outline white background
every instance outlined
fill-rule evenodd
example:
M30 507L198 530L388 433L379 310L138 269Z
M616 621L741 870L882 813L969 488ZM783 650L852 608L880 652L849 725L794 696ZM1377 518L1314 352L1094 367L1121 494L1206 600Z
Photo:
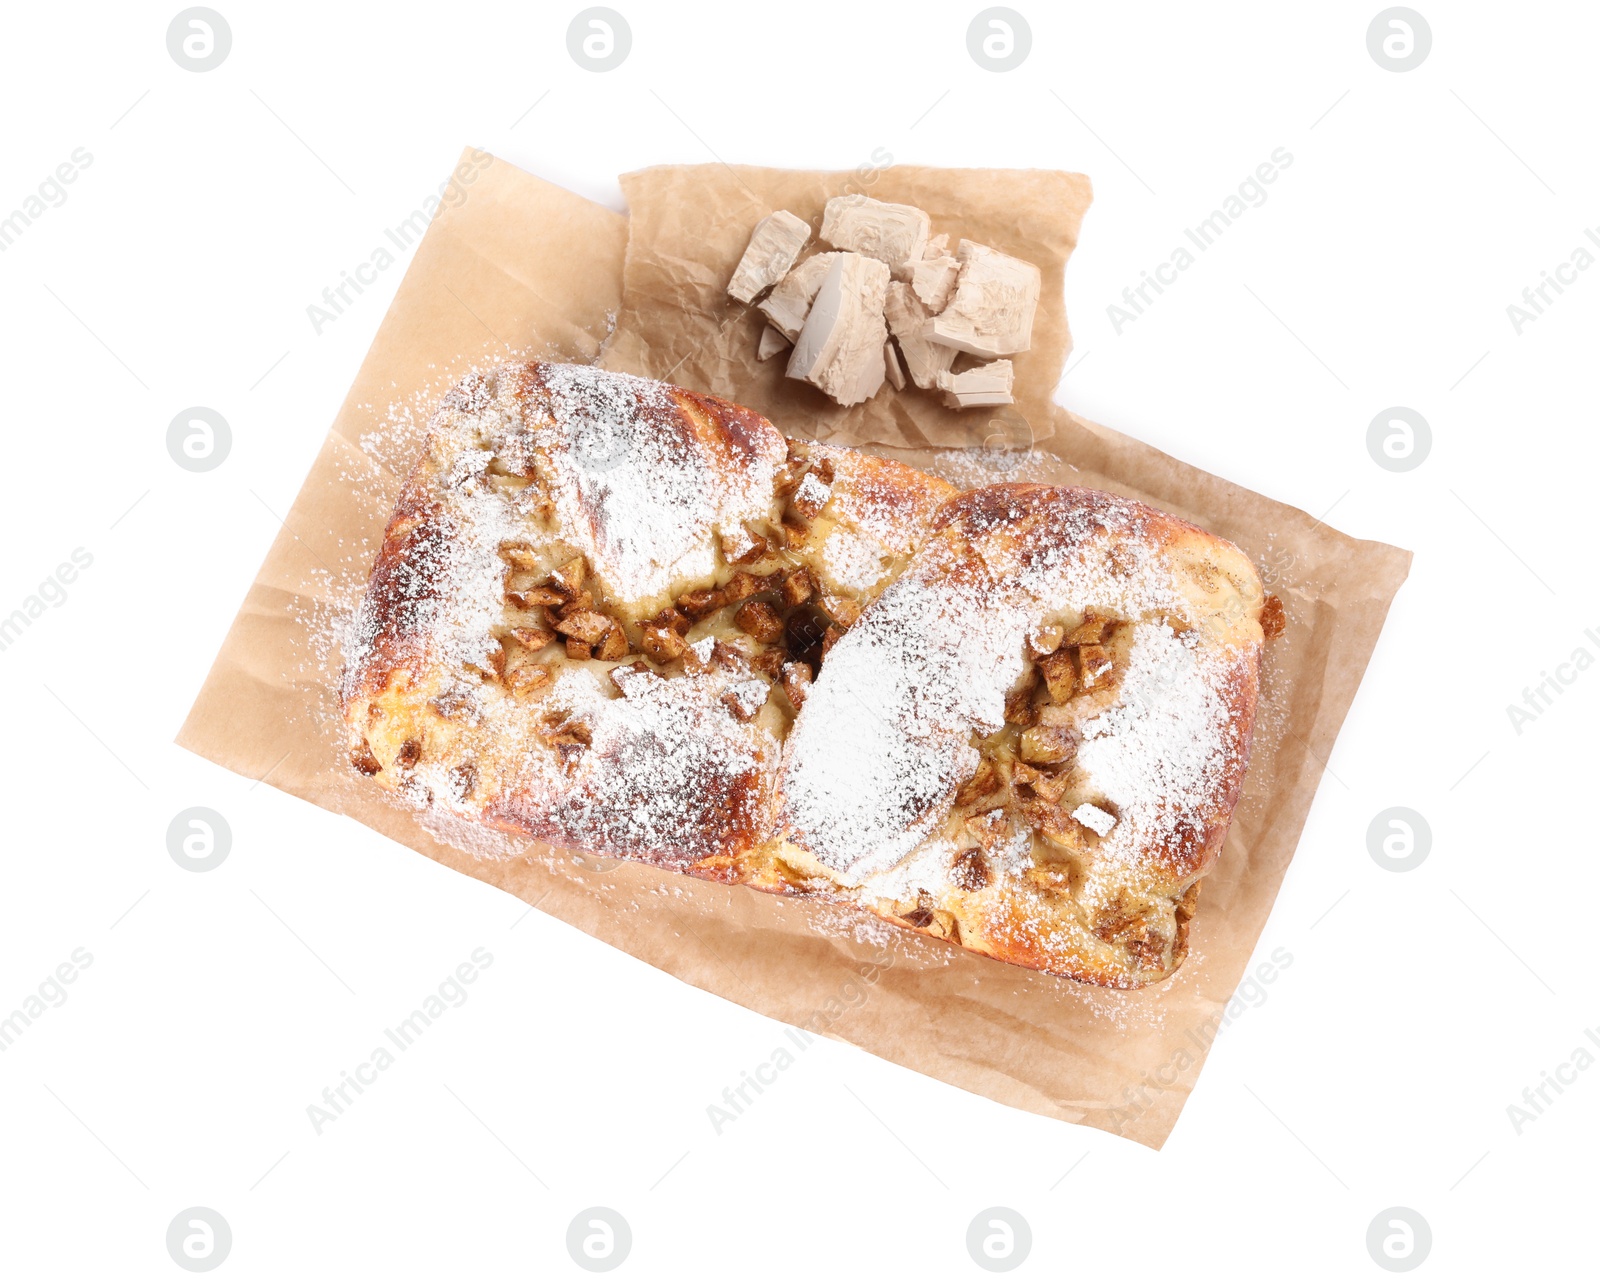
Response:
M11 6L0 43L0 218L81 146L93 163L0 257L0 345L7 409L0 615L14 609L80 546L94 562L0 658L7 815L0 925L0 1014L19 1004L80 946L94 962L0 1057L0 1272L15 1277L182 1276L163 1245L174 1214L211 1206L232 1225L225 1276L581 1276L563 1244L569 1220L588 1205L615 1207L634 1232L623 1275L981 1275L963 1245L972 1216L997 1204L1026 1216L1034 1241L1021 1275L1377 1276L1366 1228L1386 1206L1418 1210L1434 1235L1422 1275L1499 1276L1561 1264L1590 1272L1600 1067L1583 1072L1519 1136L1506 1110L1600 1025L1593 970L1595 705L1600 674L1587 671L1519 734L1505 709L1600 629L1592 562L1597 270L1588 271L1518 336L1505 310L1600 225L1594 5L1418 3L1434 33L1428 60L1400 75L1369 57L1365 32L1380 3L1033 5L1033 52L1017 71L983 71L965 48L976 5L616 3L633 28L630 58L609 74L581 70L565 47L574 5L345 6L217 2L232 27L232 54L204 75L180 69L164 44L177 5ZM705 1108L779 1044L781 1026L702 993L348 822L183 753L170 742L401 278L398 265L318 337L305 309L435 188L467 142L618 208L617 173L654 163L714 160L851 169L883 147L899 162L1068 168L1091 174L1097 194L1066 281L1076 349L1061 401L1206 468L1417 555L1330 765L1260 950L1294 956L1267 999L1226 1030L1164 1152L1011 1110L823 1041L718 1137ZM465 1003L318 1137L305 1109L477 946L495 957ZM1106 310L1279 146L1294 164L1198 263L1119 336ZM166 455L167 423L192 404L223 413L235 440L221 469L190 475ZM168 821L193 804L225 814L234 846L218 870L194 875L167 856ZM1422 867L1395 874L1368 857L1367 824L1393 804L1423 813L1434 837ZM1431 455L1397 475L1368 457L1368 422L1398 404L1432 424Z

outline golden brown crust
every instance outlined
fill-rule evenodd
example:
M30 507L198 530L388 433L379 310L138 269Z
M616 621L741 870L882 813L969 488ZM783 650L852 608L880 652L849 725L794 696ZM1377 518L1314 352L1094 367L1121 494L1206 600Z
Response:
M836 447L786 440L760 415L710 396L581 367L526 363L466 379L441 402L422 455L402 489L351 632L343 687L352 768L431 813L531 840L631 858L769 892L824 895L988 956L1090 982L1131 988L1166 976L1182 961L1200 878L1218 856L1242 782L1255 710L1263 599L1254 570L1235 547L1166 514L1093 490L1008 484L963 493L904 464Z

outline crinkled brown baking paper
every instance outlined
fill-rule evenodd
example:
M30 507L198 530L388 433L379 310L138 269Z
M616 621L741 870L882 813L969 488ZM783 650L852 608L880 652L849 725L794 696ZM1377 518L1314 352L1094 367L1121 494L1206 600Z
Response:
M756 170L656 170L624 180L636 203L633 222L499 162L481 162L463 196L433 221L279 536L259 571L177 741L206 758L371 826L450 867L489 882L683 980L777 1019L813 1029L994 1100L1160 1146L1176 1121L1230 997L1243 976L1305 822L1320 775L1410 559L1405 551L1343 536L1320 522L1047 404L1067 345L1058 284L1088 189L1078 177L1034 173L886 170L872 194L915 200L934 213L936 225L1042 260L1048 290L1029 410L1054 473L1140 497L1230 537L1255 558L1289 610L1289 631L1269 648L1254 756L1226 850L1202 890L1189 961L1172 981L1135 993L1109 992L997 963L820 903L780 899L607 859L552 857L542 847L512 859L482 860L432 838L417 815L354 776L344 759L335 691L339 655L325 644L327 623L359 595L408 458L385 456L379 427L391 402L442 388L469 367L511 352L594 360L615 316L622 318L612 349L616 363L680 379L766 408L785 431L814 426L836 438L918 443L919 421L889 430L877 409L848 422L819 407L791 417L789 396L753 358L755 334L736 318L728 345L685 351L683 334L722 324L715 298L766 199L813 218L826 194L849 189L857 177ZM1023 462L1001 450L966 463L1004 477ZM691 216L700 218L700 252L687 242ZM679 299L698 309L690 320L678 315ZM928 449L903 455L929 464Z

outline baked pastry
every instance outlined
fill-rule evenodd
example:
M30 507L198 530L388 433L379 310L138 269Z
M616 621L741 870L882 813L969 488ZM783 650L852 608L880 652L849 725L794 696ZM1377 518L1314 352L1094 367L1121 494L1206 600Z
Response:
M1245 770L1255 706L1264 596L1252 565L1234 546L1177 519L1108 493L1007 484L964 492L911 467L857 451L786 439L760 415L714 397L589 367L529 362L470 377L444 397L398 501L348 640L342 691L353 768L438 817L774 892L826 896L990 956L1088 982L1136 988L1181 964L1200 878L1218 856Z

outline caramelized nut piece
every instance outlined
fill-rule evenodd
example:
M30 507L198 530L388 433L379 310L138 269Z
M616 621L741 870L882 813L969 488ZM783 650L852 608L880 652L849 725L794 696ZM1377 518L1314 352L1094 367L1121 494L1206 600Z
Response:
M580 556L568 562L550 575L549 586L569 599L576 596L583 586L586 570L584 559Z
M653 669L641 659L630 664L613 668L609 674L609 678L620 693L626 696L629 691L629 687L635 684L635 678L653 674Z
M506 677L506 684L515 695L528 695L552 683L554 676L554 669L547 664L525 663L510 670Z
M798 661L784 663L781 670L782 676L782 687L793 709L798 712L803 704L812 682L812 671L807 663Z
M374 775L381 771L382 767L381 763L373 753L367 740L363 739L359 745L352 749L350 758L352 766L364 775Z
M1036 659L1053 653L1062 645L1067 630L1061 625L1057 624L1039 628L1028 636L1027 643L1031 655Z
M784 632L783 619L770 605L760 601L747 601L734 615L735 625L742 631L765 643L772 643L781 638Z
M1019 744L1019 754L1024 761L1032 765L1045 765L1062 764L1072 759L1076 752L1076 739L1070 731L1059 727L1040 725L1023 731Z
M1265 640L1274 639L1285 631L1287 622L1285 608L1280 598L1270 593L1264 599L1260 614L1260 622Z
M1111 620L1088 611L1083 617L1082 621L1065 638L1064 643L1069 646L1101 643L1105 637L1105 632Z
M824 593L821 598L821 604L824 611L841 627L848 628L858 619L861 613L861 606L856 602L846 597Z
M568 659L579 660L592 658L592 645L584 642L573 636L566 636L565 641L565 648Z
M1026 809L1027 817L1041 836L1052 844L1070 853L1081 856L1089 856L1091 852L1087 829L1073 820L1056 805L1043 802L1038 802Z
M625 657L629 650L629 646L626 634L620 623L613 622L610 628L594 649L594 657L606 661L615 661Z
M650 620L650 624L662 628L669 628L676 631L681 636L686 636L692 625L692 621L686 616L674 608L669 606L663 610Z
M730 688L723 693L720 700L738 720L748 722L754 718L768 698L770 687L763 679L750 679Z
M750 656L739 643L715 640L712 649L712 661L719 669L735 673L749 672L750 666Z
M724 592L716 589L706 588L689 592L680 597L677 603L677 609L692 620L697 620L708 615L728 602Z
M998 772L992 762L987 759L981 759L977 769L971 778L959 788L954 799L954 805L958 808L966 806L994 793L999 789L1001 782Z
M651 623L644 626L641 632L640 649L648 657L658 663L665 664L683 656L689 647L681 634L673 627Z
M475 763L463 762L452 769L449 773L449 780L452 793L456 801L463 802L470 798L476 787L478 775Z
M591 736L588 727L579 722L566 722L547 735L548 740L556 750L563 768L570 770L581 758L583 754L591 745Z
M408 739L403 744L396 758L396 764L405 770L414 767L421 758L421 743L414 739Z
M984 849L989 849L1005 835L1009 824L1006 809L996 808L981 814L975 814L968 817L965 823L966 828L975 836Z
M1078 647L1079 682L1086 692L1097 684L1108 684L1113 665L1109 652L1099 644L1085 644Z
M1064 703L1072 697L1076 686L1077 676L1071 652L1064 647L1035 660L1045 679L1051 701L1058 704Z
M1042 799L1052 803L1058 803L1068 787L1070 775L1067 771L1049 773L1040 771L1032 784L1033 792Z
M518 609L529 609L541 606L560 606L567 600L562 594L549 587L540 586L516 592L506 591L503 599Z
M786 658L784 650L775 646L760 649L751 658L752 665L771 679L778 679Z
M793 511L806 521L812 521L826 504L831 496L831 488L813 471L807 472L795 492L790 504Z
M721 591L727 603L737 603L757 594L766 588L763 580L742 570L735 573Z
M987 860L981 850L969 849L956 855L953 861L950 874L950 881L959 888L968 892L976 892L988 886L991 880L991 871Z
M747 564L755 562L765 555L768 549L768 543L765 538L741 526L735 534L721 536L721 545L724 558L731 564Z
M541 628L515 627L511 629L510 634L517 644L530 651L536 651L553 642L556 638L555 632Z
M575 639L587 645L594 645L604 638L613 625L611 620L604 615L590 610L578 610L556 621L554 629L570 639Z
M716 643L715 639L708 636L688 645L683 656L686 671L697 672L707 670L711 662Z
M1033 696L1038 684L1036 673L1029 669L1017 686L1007 694L1004 706L1004 715L1007 722L1018 726L1027 727L1037 723L1039 718L1038 711L1033 702Z
M791 607L799 605L810 599L815 589L810 573L807 569L801 567L790 572L783 577L780 588L784 604Z

